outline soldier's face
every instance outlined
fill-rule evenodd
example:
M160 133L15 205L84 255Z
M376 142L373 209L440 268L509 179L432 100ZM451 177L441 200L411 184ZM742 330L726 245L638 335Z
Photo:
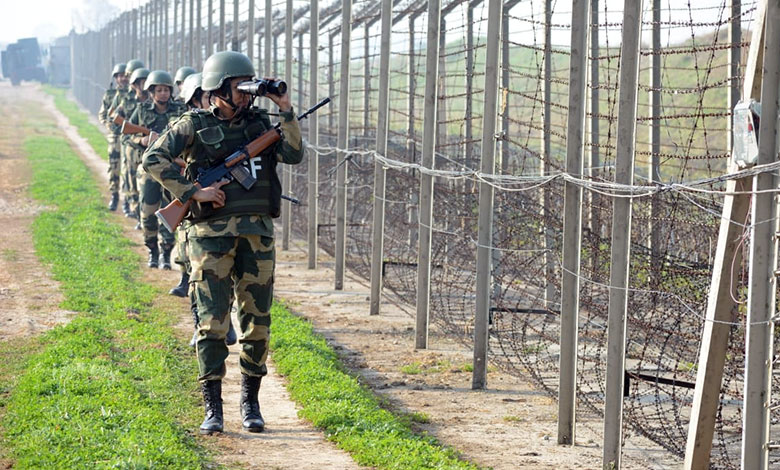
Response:
M250 104L251 98L249 94L243 93L238 90L238 84L245 81L251 79L251 77L238 77L230 79L232 98L234 103L241 109L245 108Z
M140 94L143 90L144 89L145 79L137 79L132 85L136 92L136 94Z
M166 86L154 86L153 88L152 97L155 102L159 104L164 104L168 102L170 98L171 92L170 87Z
M117 74L115 79L118 86L125 88L128 86L129 81L129 77L125 74Z
M201 98L200 97L199 103L195 103L202 109L209 109L210 107L210 92L206 91L204 93L203 91Z

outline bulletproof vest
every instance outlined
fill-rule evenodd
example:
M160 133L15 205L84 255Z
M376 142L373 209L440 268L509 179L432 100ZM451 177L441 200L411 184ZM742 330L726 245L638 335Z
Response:
M159 134L165 130L171 122L177 119L182 113L182 109L175 103L170 102L165 113L159 113L155 110L153 101L142 103L138 109L139 125L147 128Z
M246 116L238 125L230 126L209 112L200 110L188 112L185 116L193 121L195 132L193 143L183 155L188 164L184 174L191 181L196 181L199 169L205 169L222 163L224 159L272 127L266 111L252 108L246 112ZM277 143L249 161L243 163L257 181L248 191L236 181L231 181L220 189L225 192L226 202L224 207L214 209L211 203L196 203L192 205L191 218L193 222L197 222L230 215L268 215L275 218L280 216L281 186L276 170L277 162L275 156Z

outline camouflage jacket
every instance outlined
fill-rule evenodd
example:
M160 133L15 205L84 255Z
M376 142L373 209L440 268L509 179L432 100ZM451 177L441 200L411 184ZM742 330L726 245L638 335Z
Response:
M100 109L98 114L99 120L108 130L111 135L116 136L120 135L120 127L113 123L112 118L109 114L109 112L116 97L120 95L128 94L128 88L108 88L103 96Z
M179 119L148 148L143 157L143 165L146 171L183 203L187 202L198 189L193 183L197 173L191 168L201 166L210 156L194 154L192 150L199 147L199 143L203 136L197 133L215 123L228 129L246 128L262 121L262 128L271 128L266 110L253 110L237 121L222 121L214 115L213 110L195 110L187 112ZM217 208L213 216L193 224L190 233L195 237L220 236L244 234L254 234L273 236L273 223L269 214L255 213L230 214L222 216ZM276 161L288 164L299 164L304 156L300 129L293 110L280 113L281 121L282 139L266 152ZM234 181L222 188L229 198L244 194L238 183ZM177 157L183 157L187 164L186 176L182 175L179 167L172 161Z
M184 111L184 108L177 103L170 101L168 105L167 110L163 113L159 113L156 109L153 101L148 101L137 105L133 113L128 119L129 122L149 129L161 135L167 129L169 124L178 119ZM144 136L137 134L135 135L128 135L124 137L139 147L145 147L141 141Z

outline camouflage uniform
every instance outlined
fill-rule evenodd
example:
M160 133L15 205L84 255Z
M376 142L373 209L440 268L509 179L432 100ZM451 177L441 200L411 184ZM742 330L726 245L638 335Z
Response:
M157 246L158 230L161 237L160 245L164 253L170 253L174 244L174 235L158 223L155 213L161 205L167 205L171 200L170 195L167 191L163 191L159 183L150 177L139 161L136 171L137 183L140 196L140 211L141 221L145 242L149 247L151 243ZM177 103L169 102L166 112L158 113L152 100L137 106L129 120L133 124L140 125L160 134L168 127L169 123L177 119L183 113L183 108ZM134 144L145 149L141 142L143 135L132 135L127 138Z
M226 195L224 208L214 209L210 203L193 203L188 234L192 270L190 284L199 311L199 336L197 344L200 381L219 381L226 375L224 361L229 356L225 340L230 320L231 296L234 290L238 301L239 341L242 346L239 363L242 374L262 378L267 372L265 365L270 331L270 309L273 297L273 277L275 261L272 217L279 216L281 187L276 171L277 162L296 164L301 162L303 155L300 130L294 112L281 112L283 139L261 154L245 163L258 180L250 190L245 190L235 180L221 188ZM222 121L210 111L195 110L186 113L144 153L144 168L178 199L184 203L198 190L193 184L199 168L209 167L219 162L246 142L272 127L266 111L252 108L235 122ZM172 160L181 155L188 164L184 177L178 167Z
M141 156L144 150L140 145L131 141L126 134L120 138L123 152L122 161L123 166L122 175L127 185L127 193L126 197L130 202L131 210L134 214L138 214L139 208L139 194L136 177L137 168L141 161ZM118 114L126 118L130 117L141 102L136 97L134 90L123 96L117 95L112 106L116 108Z
M121 93L127 93L127 88L108 88L103 96L100 109L98 114L100 122L108 129L109 133L107 137L108 143L109 167L108 171L109 175L109 191L116 194L119 190L120 172L120 158L121 156L119 138L121 128L112 122L112 118L108 113L116 96Z

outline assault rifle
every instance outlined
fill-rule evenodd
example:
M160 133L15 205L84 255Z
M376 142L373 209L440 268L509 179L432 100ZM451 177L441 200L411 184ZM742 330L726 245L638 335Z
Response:
M222 179L237 180L247 191L255 184L256 178L250 174L249 170L240 163L258 155L281 139L280 123L277 123L274 127L235 151L227 157L219 164L206 169L200 169L199 174L194 184L199 188L205 188ZM169 231L173 232L189 211L193 200L191 197L185 204L175 199L167 206L155 212L160 221ZM299 121L306 118L321 107L330 102L330 98L326 97L316 105L297 117ZM289 200L294 203L300 203L296 199L282 195L282 198Z
M148 137L152 131L148 128L134 124L130 122L122 116L116 115L113 119L113 123L121 127L121 133L126 135L129 134L141 134Z

